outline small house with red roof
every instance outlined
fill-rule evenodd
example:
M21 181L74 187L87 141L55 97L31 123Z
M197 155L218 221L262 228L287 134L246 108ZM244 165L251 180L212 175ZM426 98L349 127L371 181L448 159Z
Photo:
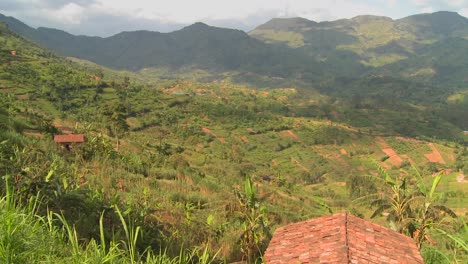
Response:
M54 135L54 142L61 145L65 146L66 149L70 150L71 145L74 144L84 143L84 135L82 134L68 134L64 135Z
M267 264L298 263L374 263L415 264L424 263L417 246L411 238L397 232L343 212L334 215L321 217L281 227L276 230L265 253L265 259Z

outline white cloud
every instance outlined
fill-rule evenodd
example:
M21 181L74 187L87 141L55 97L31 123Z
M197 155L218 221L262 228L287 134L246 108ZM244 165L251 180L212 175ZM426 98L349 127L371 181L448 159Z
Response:
M114 14L119 13L124 13L147 19L160 19L167 21L185 23L191 23L209 18L210 20L233 19L242 19L262 13L272 13L278 16L300 16L310 18L315 18L321 20L356 16L362 14L383 14L382 10L363 1L331 0L317 0L313 1L307 0L278 0L274 1L268 0L245 0L231 1L209 0L188 1L184 0L160 1L135 0L131 1L125 0L98 0L98 6L102 9Z
M83 7L74 3L69 3L67 4L66 4L62 7L58 9L54 10L44 10L44 14L46 14L49 19L54 20L57 22L70 24L75 25L81 24L82 21L86 19L86 9Z
M431 8L434 10L451 10L456 9L453 11L459 11L458 9L468 8L468 0L411 0L411 3L415 6L419 8Z
M302 17L316 21L332 20L352 17L365 14L390 16L396 18L418 13L445 10L455 11L467 16L468 0L322 0L175 0L0 0L0 13L11 15L35 27L40 26L54 27L75 33L86 34L109 35L124 30L144 29L162 31L170 31L195 22L200 21L216 26L232 27L245 30L249 30L262 23L274 17Z
M463 16L468 17L468 7L466 7L462 9L459 11L459 15L460 14Z

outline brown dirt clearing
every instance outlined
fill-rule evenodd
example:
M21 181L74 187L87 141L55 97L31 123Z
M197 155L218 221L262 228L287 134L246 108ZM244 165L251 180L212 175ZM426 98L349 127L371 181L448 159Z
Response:
M402 162L403 161L392 148L386 148L382 150L385 154L389 156L389 157L388 161L391 162L392 165L399 166Z
M382 137L378 136L376 138L377 143L380 144L381 147L385 149L390 148L390 146Z
M436 147L433 143L430 143L428 144L432 151L433 152L425 154L425 156L430 162L437 163L445 164L446 163L445 161Z

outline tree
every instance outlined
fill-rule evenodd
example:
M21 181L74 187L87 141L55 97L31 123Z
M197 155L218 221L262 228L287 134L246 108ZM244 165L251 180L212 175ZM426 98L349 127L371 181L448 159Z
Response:
M115 136L116 140L116 150L118 151L120 143L120 138L124 133L128 131L129 127L126 121L126 117L127 115L125 106L120 102L114 104L105 104L103 114L105 116L107 123L107 127L111 135Z

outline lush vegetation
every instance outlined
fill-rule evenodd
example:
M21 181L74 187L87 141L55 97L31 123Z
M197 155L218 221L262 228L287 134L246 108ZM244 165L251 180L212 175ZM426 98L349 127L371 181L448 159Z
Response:
M14 31L63 55L86 59L112 68L137 71L142 74L127 73L133 80L176 79L183 78L207 83L218 80L258 87L296 87L301 94L320 93L336 98L338 102L329 101L321 111L300 111L302 115L323 114L332 119L331 113L340 113L332 118L360 127L369 127L371 123L386 127L386 135L401 134L408 136L445 138L451 140L463 140L462 133L468 126L464 113L468 111L465 75L468 66L465 54L468 47L468 19L455 13L440 12L432 14L418 15L396 20L374 16L361 16L351 19L318 23L301 18L273 19L248 34L241 31L211 27L200 22L170 34L144 31L125 32L106 38L75 36L59 30L43 28L34 29L11 17L0 16Z
M444 115L443 107L431 112L414 97L407 96L398 104L391 93L367 97L351 96L349 100L321 94L315 90L294 88L251 89L228 78L207 82L164 78L110 70L86 62L62 58L27 41L0 24L0 172L1 177L0 224L1 235L0 258L8 263L28 262L125 263L219 263L243 260L258 262L275 227L288 223L343 210L391 227L415 238L428 263L466 261L466 220L458 217L467 214L468 186L460 176L468 174L468 152L457 122ZM58 123L70 127L76 132L85 134L86 143L72 146L71 151L54 143L51 136L60 132ZM445 98L447 105L464 113L464 91L458 91ZM380 83L365 79L358 84L369 82L379 88ZM407 207L391 207L394 201L400 202ZM417 87L407 86L417 94ZM353 86L358 82L342 82Z

